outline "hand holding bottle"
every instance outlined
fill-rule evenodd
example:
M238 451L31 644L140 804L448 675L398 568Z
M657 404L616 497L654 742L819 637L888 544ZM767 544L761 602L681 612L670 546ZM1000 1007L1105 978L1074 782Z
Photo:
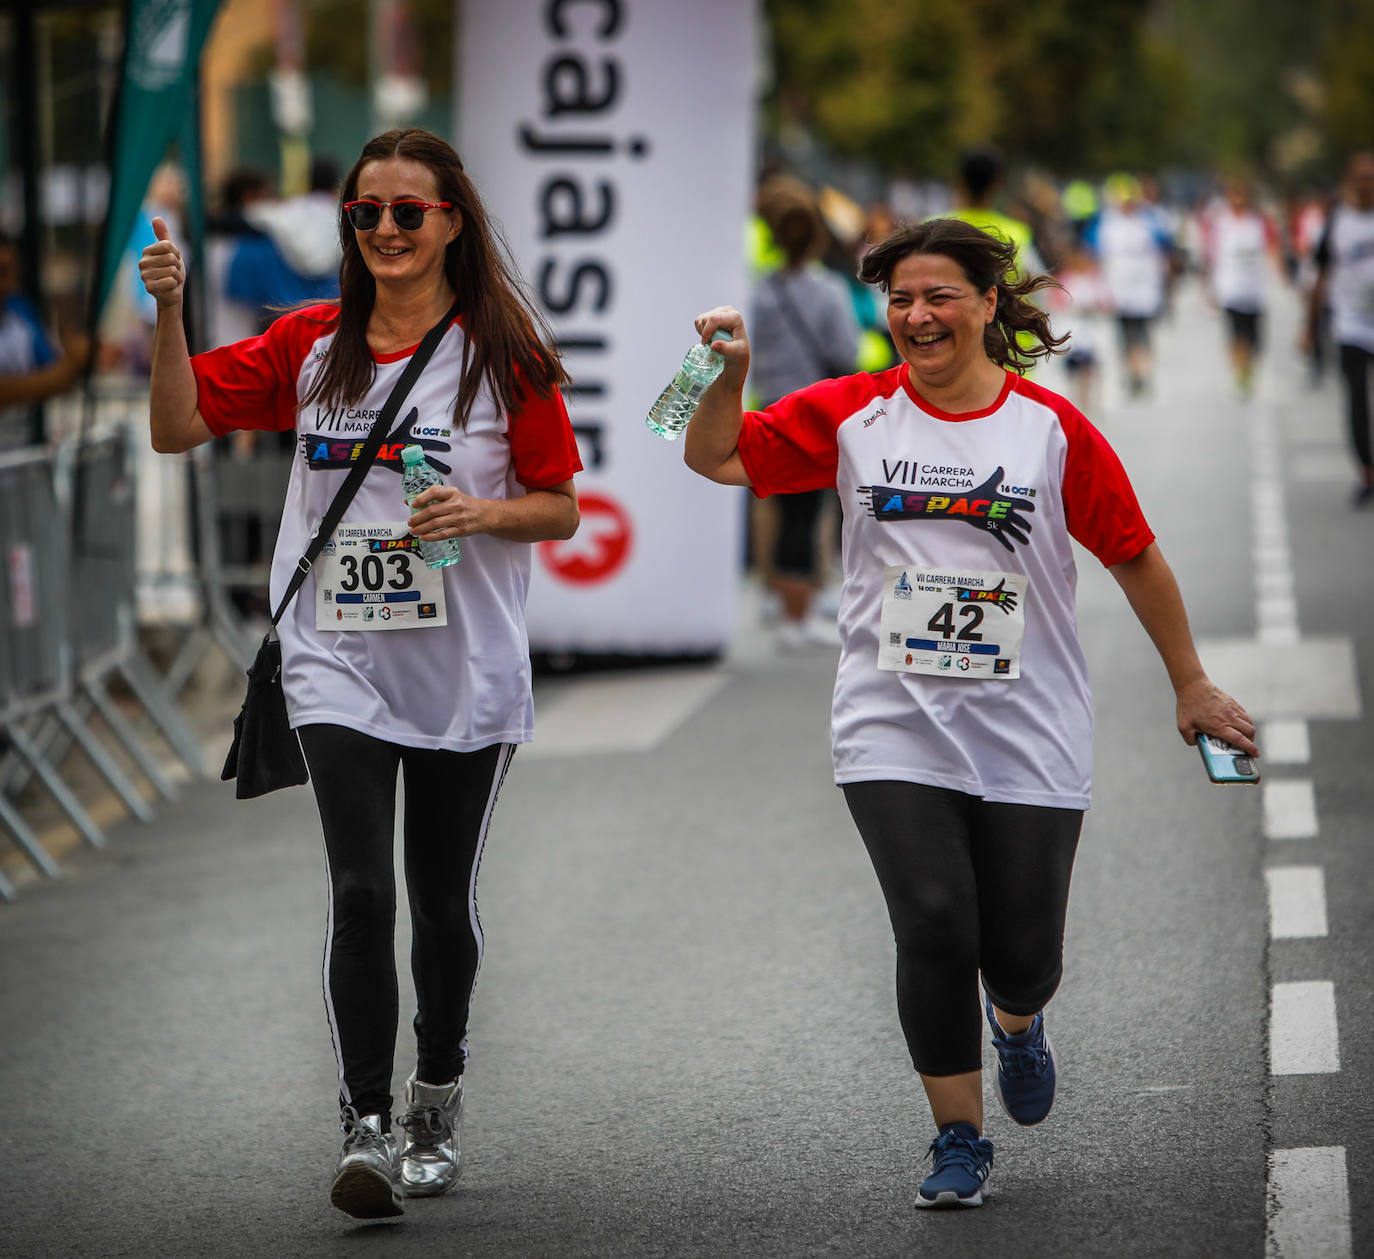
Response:
M704 315L696 321L697 330L702 333L702 341L692 346L684 359L681 367L657 399L646 418L649 429L668 440L674 440L684 432L707 391L725 372L729 361L715 347L729 347L732 333L722 320L713 322L708 330L703 330ZM719 308L714 314L732 313L741 332L743 328L742 318L728 308ZM744 366L742 370L747 371L747 346L746 342Z
M726 386L739 391L743 390L750 360L750 345L743 317L736 308L721 305L695 317L694 324L703 342L712 344L712 353L720 355L725 363L721 376ZM711 341L718 330L727 334L726 339Z

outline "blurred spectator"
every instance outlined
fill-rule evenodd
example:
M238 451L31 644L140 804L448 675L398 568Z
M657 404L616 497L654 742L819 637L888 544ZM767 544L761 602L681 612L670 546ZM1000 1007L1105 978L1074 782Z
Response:
M1142 213L1151 224L1164 253L1163 292L1160 313L1169 315L1176 281L1187 269L1186 256L1181 249L1179 239L1183 216L1174 208L1166 204L1162 198L1158 180L1149 175L1141 175L1138 180Z
M226 283L229 270L244 244L264 235L245 218L245 211L252 205L270 199L272 192L268 176L257 170L242 168L231 172L222 183L217 209L207 221L207 249L208 323L206 349L234 343L254 335L261 330L262 313L259 307L234 300L226 294Z
M1290 216L1288 231L1294 281L1299 290L1304 310L1310 310L1313 292L1318 276L1316 254L1334 203L1334 198L1330 193L1312 192L1297 201ZM1311 381L1315 386L1324 376L1330 332L1330 305L1328 292L1319 303L1311 329L1311 335L1304 347L1309 364Z
M1228 351L1237 391L1244 398L1251 392L1255 359L1261 343L1262 317L1267 305L1270 279L1284 274L1278 232L1271 218L1256 206L1250 179L1234 175L1224 181L1223 196L1208 208L1202 219L1202 249L1204 272L1210 297L1224 314L1228 327Z
M1074 244L1082 244L1099 212L1098 194L1093 184L1084 179L1072 179L1065 185L1061 199L1062 210L1069 224Z
M1107 203L1087 241L1099 257L1117 321L1122 352L1126 362L1128 392L1137 396L1147 389L1152 371L1151 324L1161 311L1171 244L1143 200L1139 182L1131 175L1119 174L1109 178L1105 190Z
M820 191L817 202L825 228L828 248L821 260L831 276L842 282L849 297L859 332L859 347L855 366L861 371L874 372L884 370L898 360L887 328L885 295L877 288L862 281L858 274L859 260L867 248L866 239L878 240L883 237L867 237L871 215L851 199L828 186Z
M854 372L857 361L859 333L850 296L842 279L812 263L826 248L828 234L815 198L805 184L779 177L760 189L759 212L784 260L783 266L762 278L755 292L750 320L751 378L762 407L819 380ZM822 510L833 490L777 495L778 515L769 584L780 600L779 647L793 651L811 644L839 647L836 626L812 615L812 602L821 577L817 537Z
M1369 372L1374 359L1374 151L1353 154L1348 163L1342 201L1333 208L1315 255L1318 273L1309 301L1306 342L1315 342L1320 308L1329 292L1333 338L1338 346L1340 367L1347 395L1350 439L1359 468L1359 480L1353 501L1356 507L1374 506L1374 453L1371 449Z
M1032 228L1028 223L1003 213L994 208L996 197L1001 189L1004 173L1002 161L998 155L989 150L967 152L960 161L957 195L959 203L942 217L957 218L1016 245L1016 270L1023 275L1043 274L1048 270L1036 247Z
M338 268L341 257L337 164L321 157L312 164L310 191L278 201L265 199L253 201L243 208L243 218L259 235L243 238L224 275L226 297L256 312L258 324L254 331L261 331L285 310L304 303L335 299L339 296Z
M90 358L91 346L85 337L62 337L61 348L55 348L30 301L20 291L22 272L18 247L12 239L0 232L0 453L42 443L43 439L39 402L69 390L77 383Z
M1065 392L1080 410L1088 414L1096 409L1103 339L1103 323L1112 311L1111 297L1098 262L1089 250L1081 244L1070 246L1063 265L1055 276L1059 286L1046 289L1046 304L1050 312L1053 331L1058 336L1068 335L1070 340L1065 362L1069 385Z

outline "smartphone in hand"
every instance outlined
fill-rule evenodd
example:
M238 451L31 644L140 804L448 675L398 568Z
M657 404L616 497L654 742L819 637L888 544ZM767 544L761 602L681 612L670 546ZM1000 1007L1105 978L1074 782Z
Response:
M1237 748L1214 736L1198 734L1197 745L1211 782L1219 784L1251 784L1260 782L1260 776L1252 758Z

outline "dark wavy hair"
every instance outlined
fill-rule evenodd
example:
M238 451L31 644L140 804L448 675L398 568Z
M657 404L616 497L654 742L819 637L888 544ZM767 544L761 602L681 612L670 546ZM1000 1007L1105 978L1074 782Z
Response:
M423 164L435 174L439 200L451 202L461 216L462 230L446 249L444 275L457 300L467 333L454 412L456 424L465 426L484 378L506 410L516 410L527 388L545 398L568 381L549 328L523 290L508 249L453 148L441 138L419 127L389 131L368 141L342 185L339 205L355 199L362 166L377 159L404 158ZM365 337L375 298L376 284L362 257L351 223L340 211L339 232L342 254L336 333L322 371L305 400L347 405L361 400L375 378L375 363Z
M955 262L978 293L997 289L995 316L984 332L984 347L989 359L1003 367L1019 372L1038 359L1065 352L1069 335L1053 336L1048 314L1029 300L1031 294L1045 288L1062 287L1049 275L1017 275L1016 245L956 218L937 218L914 224L902 224L864 255L859 268L859 278L887 292L897 263L912 255L940 255Z

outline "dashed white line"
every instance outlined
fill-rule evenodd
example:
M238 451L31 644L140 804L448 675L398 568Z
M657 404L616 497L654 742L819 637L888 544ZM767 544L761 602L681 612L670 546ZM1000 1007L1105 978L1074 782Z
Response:
M1310 745L1308 723L1301 719L1274 719L1262 724L1259 739L1262 756L1261 765L1295 765L1306 764L1310 759Z
M1270 1204L1266 1259L1348 1259L1352 1252L1351 1219L1345 1146L1274 1149L1269 1160L1268 1193Z
M1272 991L1270 1038L1271 1071L1275 1075L1318 1074L1340 1071L1340 1059L1334 988L1330 981L1303 981L1274 984Z
M1273 1150L1269 1156L1266 1259L1350 1259L1352 1248L1348 1178L1344 1146ZM1266 411L1253 432L1252 498L1258 651L1292 648L1302 643L1283 489L1283 466L1276 415ZM1340 1052L1334 986L1329 980L1273 984L1269 1036L1271 1070L1275 1076L1340 1071ZM1329 934L1324 875L1319 865L1284 865L1265 869L1271 940L1315 938ZM1359 689L1352 661L1343 696L1353 696L1353 713L1328 711L1310 686L1301 683L1282 701L1260 709L1268 719L1259 733L1263 766L1306 765L1312 756L1307 721L1290 715L1359 716ZM1311 779L1265 779L1262 798L1263 828L1267 840L1311 839L1319 834L1315 795ZM1280 699L1280 691L1272 687L1264 694L1267 700Z
M1309 839L1318 835L1318 823L1313 783L1307 779L1266 780L1261 784L1263 791L1263 825L1265 837L1270 840Z
M1321 866L1286 866L1269 868L1265 872L1268 893L1271 939L1290 939L1324 937L1328 934L1324 873Z

